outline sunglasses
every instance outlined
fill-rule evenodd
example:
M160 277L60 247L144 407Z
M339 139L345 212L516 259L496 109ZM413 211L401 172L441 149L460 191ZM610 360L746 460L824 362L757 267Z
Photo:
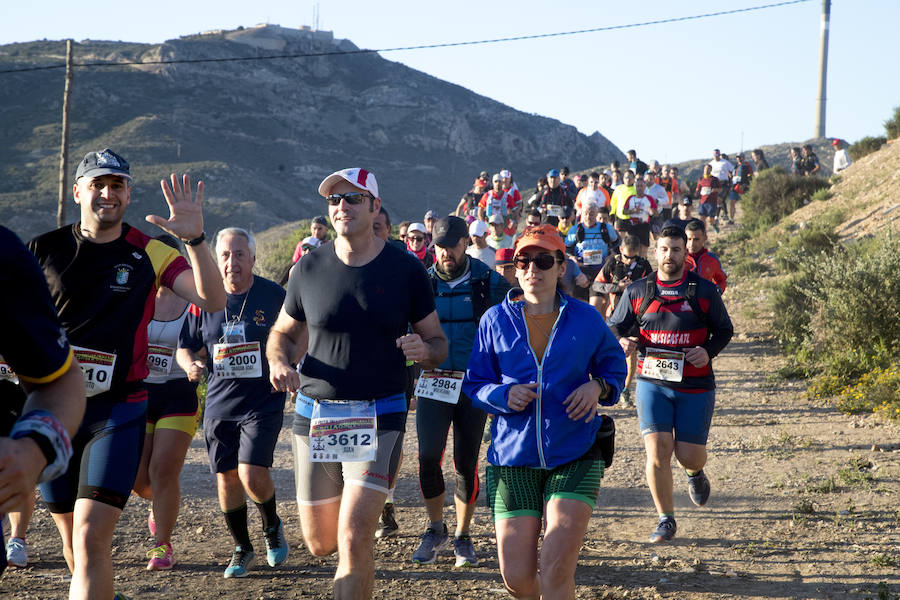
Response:
M407 241L420 243L425 241L425 237L421 236L409 236L409 234L406 238Z
M638 255L629 256L624 254L622 254L622 259L625 260L633 260L639 257L638 256Z
M326 197L326 199L329 205L334 206L339 205L342 200L351 205L357 205L362 203L369 198L373 198L370 194L359 192L350 192L352 193L338 194L332 194Z
M558 262L557 258L550 254L540 254L532 258L527 256L517 256L514 260L514 264L517 269L523 270L527 270L532 261L540 270L549 270Z

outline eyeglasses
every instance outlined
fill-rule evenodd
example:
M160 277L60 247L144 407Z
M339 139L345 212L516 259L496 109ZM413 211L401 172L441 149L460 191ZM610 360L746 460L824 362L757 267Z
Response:
M514 260L514 264L517 269L526 270L532 262L541 270L550 270L557 262L557 258L550 254L539 254L533 258L526 256L517 256Z
M362 203L369 198L373 198L370 194L359 192L350 192L352 193L338 194L332 194L326 197L328 204L332 206L337 206L342 200L351 205L357 205Z
M622 254L622 258L623 260L627 260L629 261L638 258L638 255L629 256L624 254Z
M421 236L411 236L407 235L406 240L412 242L420 243L425 241L425 237Z

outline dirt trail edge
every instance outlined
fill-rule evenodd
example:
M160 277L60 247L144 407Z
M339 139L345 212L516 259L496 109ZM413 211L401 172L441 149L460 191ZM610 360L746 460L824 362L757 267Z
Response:
M651 498L644 482L644 456L634 409L616 407L608 411L617 421L617 454L607 474L582 550L576 577L578 598L684 598L689 599L894 598L900 595L900 452L897 428L870 417L849 417L806 400L802 384L780 381L773 375L783 361L765 330L756 330L734 310L736 337L714 364L719 386L707 469L713 492L707 507L695 508L689 501L684 473L675 468L677 537L670 545L651 545L645 541L656 522ZM178 563L172 572L146 572L144 552L152 545L146 525L148 502L132 497L122 516L113 544L117 588L134 598L330 598L335 558L315 559L302 546L295 506L290 443L290 410L287 406L274 466L279 508L292 549L286 564L271 570L262 559L245 580L222 578L232 545L216 502L214 480L209 471L201 432L194 438L182 476L183 507L174 541ZM480 500L472 531L481 566L454 570L452 553L446 550L433 565L415 567L409 559L426 524L417 481L415 415L411 412L397 497L399 535L377 542L375 598L507 598L500 578L489 512ZM65 598L69 579L56 532L46 508L40 500L29 534L30 566L11 570L0 580L1 598ZM251 530L258 555L265 552L256 511L251 507ZM444 463L449 492L453 490L452 457ZM452 531L455 519L451 508L446 514Z

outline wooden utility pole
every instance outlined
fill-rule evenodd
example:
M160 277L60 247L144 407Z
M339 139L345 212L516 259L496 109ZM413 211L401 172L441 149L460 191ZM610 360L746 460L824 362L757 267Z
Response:
M66 44L66 68L63 104L62 127L60 154L59 181L57 217L57 227L63 227L66 223L65 215L66 209L67 187L69 126L70 103L73 75L73 39L68 39Z
M826 131L825 127L826 113L826 93L827 63L828 45L830 22L830 0L823 0L822 7L819 66L820 66L817 104L816 115L816 127L815 138L824 138Z

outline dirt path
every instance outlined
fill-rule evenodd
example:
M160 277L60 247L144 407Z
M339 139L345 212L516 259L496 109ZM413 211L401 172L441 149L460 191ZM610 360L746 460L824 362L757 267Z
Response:
M578 598L750 598L900 598L900 447L898 429L868 417L851 418L805 400L801 385L781 382L771 376L783 360L765 334L734 312L737 335L715 364L720 387L709 445L712 499L702 510L689 503L683 474L675 472L678 536L673 544L658 547L645 542L655 522L652 500L644 482L644 456L633 409L612 408L618 429L616 462L608 472L585 542L576 576ZM224 580L221 575L232 545L217 507L214 480L209 473L201 436L194 439L182 477L184 504L174 542L180 564L170 573L146 573L144 553L152 542L146 527L148 502L133 498L124 512L113 545L117 588L135 598L330 598L335 559L315 559L302 548L294 503L289 431L291 415L287 412L274 467L280 510L292 548L288 563L275 570L259 565L246 580ZM477 510L473 532L482 563L477 569L453 570L451 553L443 554L435 565L416 568L408 561L425 523L416 476L416 438L411 414L397 502L400 535L376 543L376 598L504 598L489 515L483 504ZM1 598L64 598L69 583L57 536L46 508L40 502L28 537L31 560L29 568L11 571L0 580ZM251 508L251 531L258 531L258 520ZM256 546L263 548L261 536L254 533Z

